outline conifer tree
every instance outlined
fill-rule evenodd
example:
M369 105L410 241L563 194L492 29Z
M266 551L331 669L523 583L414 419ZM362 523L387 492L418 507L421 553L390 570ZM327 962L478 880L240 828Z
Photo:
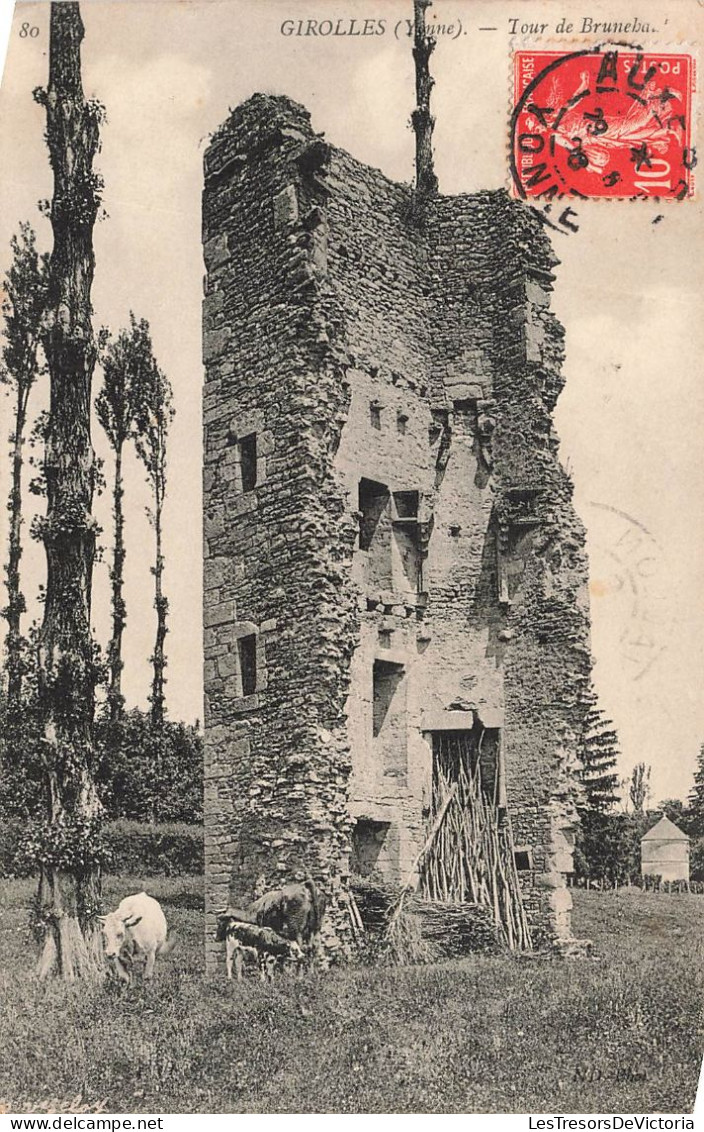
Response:
M578 756L581 764L578 775L585 792L584 809L604 813L608 812L618 800L617 788L619 781L618 774L614 772L619 755L618 736L613 724L597 705L595 692L590 692L589 703L578 745Z
M690 821L691 833L699 837L704 836L704 742L700 747L694 779L694 786L689 797Z
M616 816L610 812L617 801L618 774L614 771L619 754L618 737L612 723L597 705L596 693L591 687L587 695L586 711L578 743L578 755L580 766L578 777L583 787L584 797L578 808L580 823L575 849L575 869L577 873L595 879L614 879L618 872L618 858L622 841L620 828L616 822Z

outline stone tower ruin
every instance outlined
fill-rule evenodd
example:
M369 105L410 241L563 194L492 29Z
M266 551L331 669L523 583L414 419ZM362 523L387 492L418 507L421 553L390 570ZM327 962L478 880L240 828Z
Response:
M533 211L499 191L432 199L418 222L411 187L394 183L317 136L305 109L284 97L255 95L234 111L212 140L205 158L203 233L206 270L204 310L204 595L206 798L206 898L209 963L215 964L214 911L250 900L262 879L269 887L308 871L327 893L330 945L345 944L345 889L351 873L371 874L404 884L427 835L439 762L459 744L475 752L496 807L510 814L524 904L536 939L569 936L570 902L564 875L570 871L575 797L573 763L590 671L587 572L583 529L571 505L572 485L558 458L552 413L562 385L563 330L548 308L556 258Z

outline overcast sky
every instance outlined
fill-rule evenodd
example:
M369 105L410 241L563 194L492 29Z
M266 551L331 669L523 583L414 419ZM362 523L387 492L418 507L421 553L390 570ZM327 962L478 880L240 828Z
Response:
M167 697L170 714L190 720L202 717L200 637L201 581L200 494L201 303L203 268L200 241L202 158L208 136L237 104L255 91L285 93L304 103L329 140L400 181L412 179L413 142L408 120L413 104L413 67L408 41L394 36L394 26L412 12L411 1L245 0L83 0L85 92L102 100L108 115L98 167L104 176L107 219L96 228L95 325L124 326L131 308L151 322L157 356L174 385L177 414L171 440L165 586L171 605ZM704 568L702 512L704 493L701 299L704 265L700 199L683 202L579 202L576 233L554 236L560 265L553 306L566 329L566 385L556 415L563 459L574 477L576 505L589 531L595 677L603 706L620 730L624 775L639 760L653 765L653 799L688 794L704 725L701 691L704 672ZM462 34L441 42L433 58L436 167L443 193L498 187L507 183L510 50L524 40L509 35L509 19L520 13L522 23L583 14L574 2L505 4L499 0L435 0L440 22L462 23ZM36 212L37 199L52 195L41 112L30 91L47 80L48 3L17 4L0 101L0 271L8 267L8 240L22 218L35 222L42 246L50 247L50 227ZM151 534L143 512L149 495L134 461L128 469L127 625L124 688L129 704L146 704L155 624L151 601ZM693 42L702 34L701 8L671 0L667 7L638 3L637 15L659 30L639 37L647 46ZM322 37L281 34L283 20L351 18L385 20L385 35ZM95 579L95 626L100 641L109 639L108 554ZM39 547L26 546L25 589L32 600L44 568ZM109 552L111 527L109 495L96 504ZM604 8L611 20L634 18L632 0ZM2 463L0 489L6 495L9 465ZM600 19L600 4L591 3L591 16ZM95 445L108 458L98 430ZM25 22L37 35L20 35Z

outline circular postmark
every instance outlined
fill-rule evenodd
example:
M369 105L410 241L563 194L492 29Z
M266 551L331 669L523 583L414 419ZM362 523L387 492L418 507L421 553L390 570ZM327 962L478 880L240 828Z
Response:
M653 668L666 650L673 634L668 596L663 590L663 579L667 572L664 550L642 522L617 507L592 501L588 505L600 513L597 540L592 539L590 549L590 592L593 618L601 623L609 640L612 662L618 666L622 678L639 682Z
M511 170L514 193L521 198L568 196L585 198L604 197L672 197L680 200L694 194L693 171L697 159L691 141L691 105L695 79L694 58L687 53L647 52L629 45L599 45L567 54L551 51L516 50L514 57L514 108L511 120Z

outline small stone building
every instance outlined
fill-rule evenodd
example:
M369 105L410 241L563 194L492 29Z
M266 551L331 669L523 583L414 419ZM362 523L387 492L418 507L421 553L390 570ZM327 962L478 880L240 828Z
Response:
M663 816L641 839L641 876L660 876L663 881L689 881L689 860L690 848L689 837L684 833L667 817Z
M560 462L552 415L562 384L563 330L549 309L556 260L536 213L499 191L432 199L419 218L412 190L336 149L313 131L307 110L284 97L256 95L233 111L206 150L204 198L204 611L206 792L206 899L209 963L215 963L214 911L250 899L258 880L273 884L308 870L327 893L330 946L346 944L345 890L351 871L405 882L434 817L440 772L451 779L462 757L481 769L483 788L498 812L510 814L524 903L534 930L549 936L568 936L571 903L564 876L572 867L575 737L581 727L590 669L587 573L583 528L571 505L572 485Z

